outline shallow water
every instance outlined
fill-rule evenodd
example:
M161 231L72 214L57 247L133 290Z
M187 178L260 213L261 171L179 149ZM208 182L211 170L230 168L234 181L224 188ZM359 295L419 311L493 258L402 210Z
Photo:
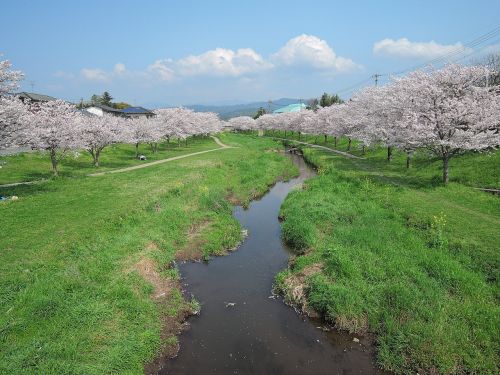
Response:
M247 210L236 207L233 214L248 232L248 236L235 252L227 256L213 258L207 263L185 263L179 266L185 287L202 304L201 315L189 318L191 328L180 335L180 351L178 357L167 362L160 374L321 374L365 374L378 373L373 362L373 351L366 339L359 343L353 342L353 336L332 331L326 332L317 327L323 327L322 322L299 315L279 298L270 298L275 275L286 267L288 259L293 252L282 243L280 236L279 209L288 193L315 173L299 156L289 155L300 168L300 176L287 182L278 182L262 199L252 202ZM226 305L234 302L234 306Z

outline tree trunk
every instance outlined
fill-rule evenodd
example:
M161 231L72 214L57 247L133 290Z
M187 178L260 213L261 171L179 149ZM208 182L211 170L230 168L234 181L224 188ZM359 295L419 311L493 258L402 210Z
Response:
M337 148L337 138L335 135L334 140L334 148Z
M93 155L94 159L94 165L95 167L99 167L99 157L100 151L98 150L96 150Z
M351 149L352 139L350 138L348 138L348 146L347 151L350 151Z
M301 138L301 133L299 130L298 135L298 139L300 142Z
M366 146L364 144L362 147L362 155L365 155L366 149L365 151Z
M411 165L411 156L412 156L410 151L407 152L406 164L406 168L409 169Z
M324 135L324 141L326 145L327 142L327 134Z
M138 150L139 146L139 143L136 143L135 146L136 153L135 158L138 158L139 156L139 148Z
M50 156L51 160L52 168L54 175L54 176L58 176L58 171L57 166L58 162L57 161L57 157L55 149L51 149L50 152Z
M448 156L444 156L443 159L443 182L445 185L448 184L449 180L449 158Z
M391 146L388 146L387 149L387 160L389 163L392 159L392 152L393 150Z

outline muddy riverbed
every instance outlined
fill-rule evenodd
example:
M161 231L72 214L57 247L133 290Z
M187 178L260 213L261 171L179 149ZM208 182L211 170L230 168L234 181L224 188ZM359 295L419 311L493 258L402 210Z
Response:
M324 331L325 325L321 321L308 318L296 313L294 309L284 304L281 298L272 297L272 287L275 275L286 267L288 259L293 252L282 243L278 217L280 206L289 192L314 175L314 171L298 155L289 155L300 169L300 176L287 182L279 182L262 198L251 203L247 210L237 206L233 212L243 228L248 230L248 236L236 251L227 256L213 258L207 263L187 263L179 265L185 289L201 303L201 314L188 319L191 327L180 336L180 351L178 357L168 361L158 374L369 374L378 373L375 366L373 349L367 339L360 338L360 342L353 341L354 336L332 331Z

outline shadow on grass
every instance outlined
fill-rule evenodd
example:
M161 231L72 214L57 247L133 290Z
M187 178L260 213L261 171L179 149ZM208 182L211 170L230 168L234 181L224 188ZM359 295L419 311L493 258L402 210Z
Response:
M19 185L11 187L0 187L0 195L7 196L13 196L24 197L38 194L42 193L53 192L57 190L57 185L51 184L51 180L47 180L39 183L27 185Z

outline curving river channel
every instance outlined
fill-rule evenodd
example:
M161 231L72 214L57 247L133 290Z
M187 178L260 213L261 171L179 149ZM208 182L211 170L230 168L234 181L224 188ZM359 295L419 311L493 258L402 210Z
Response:
M244 228L248 230L248 236L236 251L227 256L213 258L207 263L185 263L179 266L188 293L192 293L202 306L201 315L189 318L190 328L180 336L180 351L178 357L167 362L159 374L361 374L378 373L373 362L373 351L368 343L362 339L359 343L353 341L353 336L332 331L323 331L321 321L310 319L298 314L278 298L270 298L275 275L286 267L288 259L293 252L282 243L278 217L281 204L289 192L316 173L307 165L300 156L289 155L300 170L300 176L287 182L279 182L262 198L251 203L248 209L234 208L234 215Z

